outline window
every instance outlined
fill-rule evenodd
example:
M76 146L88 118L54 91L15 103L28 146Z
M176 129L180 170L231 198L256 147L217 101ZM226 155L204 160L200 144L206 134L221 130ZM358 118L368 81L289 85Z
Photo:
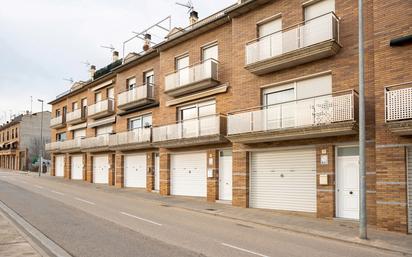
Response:
M63 114L62 112L63 116L63 123L65 121L67 112L67 107L65 107L67 106L63 107Z
M104 126L100 126L96 128L96 136L105 135L113 133L113 125L106 125Z
M102 99L102 93L101 92L97 92L96 94L95 92L95 101L96 103L101 101Z
M134 77L132 78L131 78L127 80L127 90L130 90L136 87L136 78Z
M178 85L185 85L189 83L190 81L189 59L189 56L185 55L187 56L178 57L176 60L176 70L178 70Z
M82 114L83 117L85 117L87 113L87 98L85 98L81 100L82 110L83 113Z
M210 59L218 60L218 45L216 44L208 46L207 46L202 49L202 60L204 61Z
M85 138L86 136L86 129L77 129L79 130L74 130L73 133L73 137L74 139L81 138Z
M305 24L302 30L301 41L302 47L311 45L327 40L331 39L333 31L331 30L333 21L330 15L324 15L335 11L335 4L334 0L323 0L307 6L304 8Z
M179 112L181 123L181 129L184 137L194 137L204 135L209 135L216 131L217 127L216 118L214 115L216 112L216 106L215 101L209 101L207 102L200 103L180 108Z
M59 109L58 108L55 112L56 115L54 116L59 117L61 116L61 113Z
M78 109L78 103L77 102L73 102L72 105L72 111L74 111Z
M334 12L335 10L335 1L333 0L323 0L309 5L304 8L304 17L306 21L310 20L325 14L327 13Z
M260 38L258 44L258 60L262 60L278 55L282 54L284 52L283 47L283 40L289 39L286 37L282 40L282 33L274 33L282 30L282 21L280 17L276 19L272 20L258 25L258 33ZM293 43L292 41L287 43Z
M143 80L144 84L148 85L153 84L154 84L154 71L147 71L149 72L145 72L144 75L144 82Z
M209 102L205 102L192 105L184 107L181 108L179 112L179 119L183 121L184 120L195 119L199 117L202 117L212 115L216 113L216 106L215 101L207 101Z
M148 115L141 116L134 118L132 118L128 120L128 128L130 131L142 128L150 128L152 125L152 115L150 114Z
M189 57L188 55L184 55L186 56L177 57L175 63L175 69L178 70L185 68L189 66Z
M114 88L109 88L108 87L107 92L108 99L114 99Z
M15 137L18 138L18 129L16 127L15 132Z
M56 134L56 140L59 141L65 141L67 138L67 136L65 132L61 133Z

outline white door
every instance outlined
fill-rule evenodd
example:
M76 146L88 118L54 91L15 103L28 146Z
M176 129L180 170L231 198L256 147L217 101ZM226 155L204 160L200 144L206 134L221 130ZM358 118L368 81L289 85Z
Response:
M338 217L352 219L359 219L359 162L358 147L347 147L345 148L338 148L337 153L337 176L336 181L337 211L336 216Z
M316 150L311 148L309 149L292 149L262 152L251 152L250 187L250 207L255 208L262 208L293 211L316 212Z
M65 162L64 158L65 159L63 155L59 156L56 156L55 159L55 176L58 177L64 177L64 172Z
M325 15L335 11L335 0L323 0L307 6L304 10L305 22L305 26L302 27L301 47L312 45L332 38L332 17L329 15Z
M155 158L155 190L158 191L160 190L160 158L159 153L156 153Z
M408 202L408 232L411 233L412 233L412 148L411 146L408 150L408 161L407 168L408 166L407 177L407 184L408 198L407 196Z
M207 182L206 175L207 171L206 164L206 153L185 153L183 154L175 154L171 155L171 195L177 195L207 197Z
M146 161L146 154L140 154L138 155L126 155L124 158L124 186L127 187L142 188L146 188L146 168L147 170Z
M78 155L76 156L72 156L71 159L71 179L76 180L83 180L83 157L82 155Z
M229 150L225 151L221 151L220 153L219 164L219 198L220 200L224 200L231 201L232 199L232 152Z
M282 30L282 22L281 17L277 19L273 20L263 24L259 25L258 29L259 33L259 60L263 60L271 57L276 56L282 53L282 33L278 33Z
M186 56L176 59L176 68L178 71L178 82L179 80L178 86L180 86L188 84L190 82L189 73L189 56Z
M100 184L108 184L109 180L109 164L108 157L109 156L106 155L102 156L94 156L93 159L93 183Z

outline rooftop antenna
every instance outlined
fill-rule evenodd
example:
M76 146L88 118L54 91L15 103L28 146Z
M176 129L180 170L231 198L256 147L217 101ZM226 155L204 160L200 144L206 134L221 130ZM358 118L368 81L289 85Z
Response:
M74 82L73 78L63 78L63 80L70 82L72 85Z
M113 45L111 44L108 46L102 45L99 47L103 48L108 49L112 52L116 50L115 49Z
M90 62L86 60L87 61L81 62L81 63L88 67L92 66L91 65L91 63Z
M176 5L178 5L188 8L188 13L192 12L193 10L194 12L194 6L191 0L189 0L186 4L182 3L176 2Z

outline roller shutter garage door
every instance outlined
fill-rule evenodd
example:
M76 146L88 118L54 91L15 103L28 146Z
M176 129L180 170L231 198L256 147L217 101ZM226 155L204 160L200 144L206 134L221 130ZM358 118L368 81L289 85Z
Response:
M411 233L412 233L412 148L411 146L408 150L408 172L407 177L408 181L407 186L408 184L408 232Z
M63 155L59 156L56 156L55 159L55 176L58 177L64 177L64 175L65 159Z
M207 177L206 162L206 153L187 153L183 154L171 154L171 194L174 195L192 196L205 197L207 196L207 182L206 175Z
M145 154L142 154L138 155L126 155L124 158L124 187L146 188L146 156Z
M74 180L83 180L83 156L81 155L71 156L71 179Z
M250 207L292 211L312 212L316 212L316 153L315 149L289 149L289 150L262 152L251 152L250 197Z
M109 180L109 167L108 156L106 155L104 156L94 156L93 159L93 183L100 184L108 184Z

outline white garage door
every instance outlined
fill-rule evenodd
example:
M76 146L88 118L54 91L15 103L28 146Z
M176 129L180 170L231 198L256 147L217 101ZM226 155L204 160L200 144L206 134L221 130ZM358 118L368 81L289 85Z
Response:
M206 164L206 153L188 153L184 154L175 154L171 155L171 194L176 195L193 196L206 197L207 193Z
M408 177L407 175L408 181L408 232L411 233L412 233L412 147L410 147L408 153Z
M250 207L293 211L316 212L316 153L315 149L295 149L293 150L288 150L264 152L257 152L251 153L250 197Z
M93 159L93 182L97 184L108 184L109 180L109 166L108 157L109 156L106 155L102 156L94 156Z
M59 156L56 156L55 159L55 176L58 177L64 177L64 170L65 162L64 164L65 159L63 155Z
M142 154L138 155L126 155L124 158L124 186L127 187L146 188L146 156L145 154Z
M81 155L71 156L71 179L76 180L83 180L83 156Z

